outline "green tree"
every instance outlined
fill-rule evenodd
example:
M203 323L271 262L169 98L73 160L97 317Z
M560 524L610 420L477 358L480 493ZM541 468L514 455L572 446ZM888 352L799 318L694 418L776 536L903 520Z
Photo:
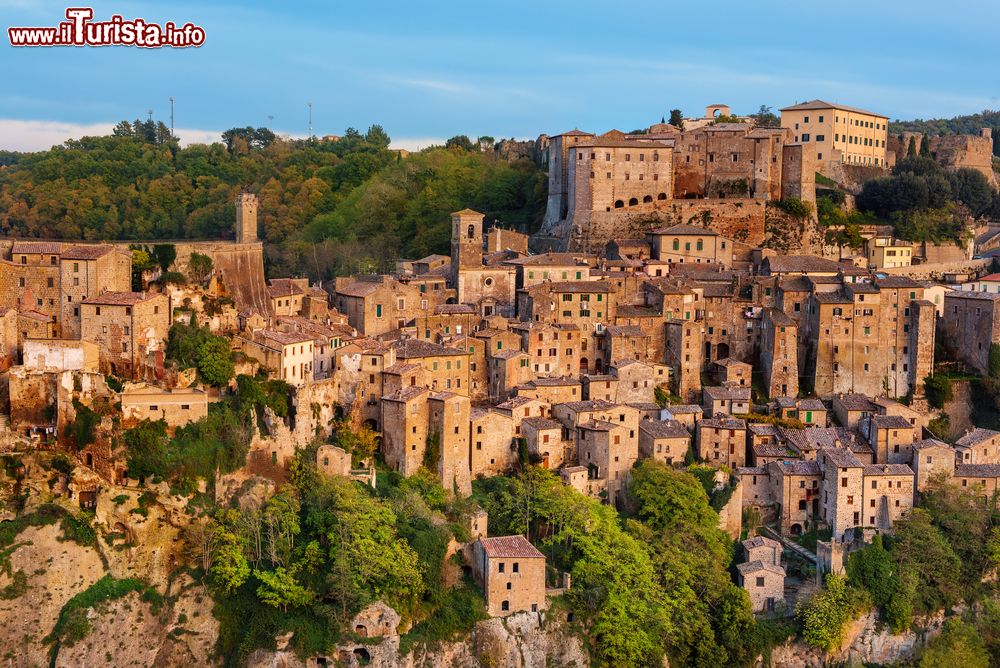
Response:
M960 599L963 589L961 579L962 565L958 557L938 528L933 525L929 511L915 507L908 515L898 520L894 526L895 537L891 546L892 555L901 565L903 578L913 578L915 582L913 604L914 613L920 615L928 614L950 607Z
M977 630L972 626L958 618L953 618L946 621L940 634L931 640L920 658L919 668L952 668L958 666L965 668L988 668L990 664L990 657Z
M167 426L164 420L160 419L156 421L144 420L135 427L124 431L123 437L127 450L127 463L130 476L135 477L146 477L158 475L165 475L168 467L165 448L167 444Z
M827 652L837 649L841 643L846 625L864 605L857 594L850 589L842 576L827 574L825 584L825 589L817 593L807 602L798 606L797 615L802 625L802 638L807 644Z
M930 145L929 136L925 135L921 139L919 150L919 156L922 157L931 158Z
M445 148L455 148L467 151L473 151L477 149L467 135L456 135L446 141Z
M253 570L253 574L261 583L256 592L258 597L263 603L275 607L280 607L284 613L290 607L294 608L306 605L312 601L314 597L313 593L298 583L292 573L280 567L272 571Z
M230 345L224 337L213 336L202 342L198 350L198 369L204 381L216 387L226 385L233 376L235 370Z
M211 274L213 267L213 261L210 256L202 254L196 252L192 252L188 265L188 277L193 283L202 285L207 281Z
M908 143L907 152L907 157L916 157L917 155L916 138L913 136L911 136Z
M871 545L850 555L847 565L847 572L850 584L867 590L874 605L880 609L884 618L894 633L900 633L909 627L912 615L912 591L901 579L898 566L883 545L882 536L875 536Z
M214 582L221 592L227 595L231 595L245 583L251 574L251 570L238 537L230 531L220 526L216 529L214 558L210 572Z
M155 244L152 249L152 253L163 272L167 272L169 268L173 263L177 254L175 244Z
M924 382L925 391L928 401L932 407L939 408L943 408L945 404L951 401L953 397L953 393L950 379L946 376L933 374L925 377Z
M679 109L672 109L670 112L668 123L682 130L684 125L684 117L682 111Z

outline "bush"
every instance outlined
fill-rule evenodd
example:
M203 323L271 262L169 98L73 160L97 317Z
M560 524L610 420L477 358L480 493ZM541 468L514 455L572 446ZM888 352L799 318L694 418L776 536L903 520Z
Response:
M943 408L946 403L952 400L953 393L950 379L945 376L932 374L924 378L926 396L931 406L937 408Z
M777 206L790 215L801 220L809 217L812 212L812 207L809 203L805 202L798 198L789 197L778 201Z
M827 652L833 651L841 645L846 624L865 608L865 599L863 595L848 586L846 580L841 576L829 574L826 577L826 588L812 597L807 603L798 605L797 615L802 624L802 638L807 644Z

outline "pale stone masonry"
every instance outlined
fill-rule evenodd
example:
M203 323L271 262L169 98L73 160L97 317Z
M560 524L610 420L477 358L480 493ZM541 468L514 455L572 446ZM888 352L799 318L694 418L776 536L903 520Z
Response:
M170 321L169 300L164 294L129 292L106 292L90 298L81 303L81 339L97 343L100 352L99 363L102 372L127 378L142 379L154 379L159 368L161 374Z
M473 576L483 589L486 599L487 614L494 617L504 616L523 611L538 612L546 608L545 585L545 557L523 536L480 537L472 546L472 568Z

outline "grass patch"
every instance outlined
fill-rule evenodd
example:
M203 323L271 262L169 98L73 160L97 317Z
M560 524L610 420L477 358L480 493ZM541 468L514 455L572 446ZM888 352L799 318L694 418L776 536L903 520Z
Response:
M12 600L18 598L26 592L27 588L27 576L23 570L17 570L13 575L12 583L0 590L0 599L5 600Z
M108 574L86 589L75 595L64 605L52 630L43 641L53 645L50 658L53 665L58 654L59 647L64 644L70 646L86 637L90 630L90 624L87 618L87 611L105 602L121 598L133 592L140 593L141 600L150 604L153 613L158 614L166 600L154 589L137 578L130 578L118 580Z

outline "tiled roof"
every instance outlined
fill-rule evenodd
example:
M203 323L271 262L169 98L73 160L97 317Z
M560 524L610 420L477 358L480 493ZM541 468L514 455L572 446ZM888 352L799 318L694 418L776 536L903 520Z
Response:
M61 254L62 244L58 242L40 241L15 241L12 246L11 250L12 254Z
M254 334L254 341L258 340L262 343L272 343L280 345L290 345L309 342L313 340L313 337L302 333L294 332L288 332L273 330L260 330Z
M849 450L841 448L822 448L821 455L825 456L833 465L839 468L861 468L865 465Z
M822 257L810 255L775 255L765 259L772 273L798 273L821 272L838 272L841 266L838 262Z
M657 421L659 420L645 420L640 423L639 427L640 431L644 432L655 438L690 438L690 434L683 424L675 420Z
M679 236L684 235L713 236L718 236L717 233L707 228L684 224L679 224L671 226L654 229L650 234L657 235L675 235Z
M898 415L875 415L870 418L872 424L879 429L913 429L914 425L910 424L908 420Z
M859 108L844 105L831 103L818 99L798 104L780 109L780 111L798 111L834 109L877 117L886 119L889 117Z
M742 419L725 416L718 416L711 418L702 420L699 424L699 428L715 428L737 430L741 430L746 428L746 422Z
M950 445L934 438L928 438L916 442L911 446L917 450L931 448L943 448L952 449Z
M113 251L114 247L110 245L102 245L89 244L85 245L75 245L65 248L61 254L62 259L75 260L90 260L99 258Z
M390 395L383 396L383 399L395 402L406 402L425 393L429 393L428 388L419 386L407 386Z
M913 476L913 470L907 464L880 464L864 466L863 471L863 476L892 475L902 475Z
M702 414L703 410L702 406L695 404L673 404L665 407L672 415L689 414Z
M404 359L445 356L459 356L468 355L468 352L417 339L407 339L397 343L396 348L398 357Z
M814 460L783 460L776 462L772 462L767 466L778 466L779 470L785 475L819 475L820 471L818 463Z
M435 307L434 312L437 315L475 314L476 312L474 308L467 304L441 304Z
M991 478L1000 477L1000 464L957 464L955 467L955 476L960 477Z
M89 304L106 305L125 305L129 306L137 304L159 296L159 293L127 292L118 292L108 291L97 296L85 299L83 303Z
M756 560L752 562L745 562L737 565L737 570L744 576L762 571L765 571L785 576L785 569L781 566L764 562L760 560Z
M555 420L543 417L527 417L522 420L522 428L526 424L537 430L548 429L562 429L562 424Z
M788 327L796 325L795 321L782 310L775 308L765 308L764 312L774 325Z
M841 404L847 411L875 411L875 405L866 395L860 394L846 394L833 397L833 402Z
M995 437L1000 436L1000 432L995 431L983 428L976 428L955 441L954 445L957 447L971 447L991 439Z
M755 548L768 547L781 549L782 547L778 541L762 536L753 536L742 541L743 547L748 551Z
M884 277L876 278L876 285L880 288L900 289L901 288L916 288L921 287L919 283L913 279L905 276L888 276Z

